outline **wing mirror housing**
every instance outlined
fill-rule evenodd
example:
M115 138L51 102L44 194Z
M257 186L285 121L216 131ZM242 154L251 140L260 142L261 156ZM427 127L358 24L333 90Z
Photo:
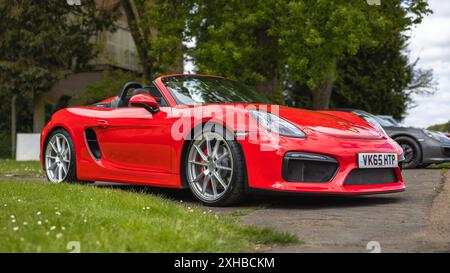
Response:
M129 105L135 107L142 107L146 108L149 112L153 113L157 113L160 109L158 104L154 97L148 94L139 94L132 97L131 97L129 101Z

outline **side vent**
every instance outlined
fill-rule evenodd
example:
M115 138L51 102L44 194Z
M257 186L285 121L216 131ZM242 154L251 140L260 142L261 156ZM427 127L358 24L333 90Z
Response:
M93 156L96 160L100 160L101 158L101 153L100 148L96 134L94 130L90 128L87 128L85 132L86 140L90 151Z

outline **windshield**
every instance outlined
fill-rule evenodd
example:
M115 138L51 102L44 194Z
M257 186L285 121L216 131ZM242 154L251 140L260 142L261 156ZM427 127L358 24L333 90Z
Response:
M384 134L386 134L383 128L383 121L375 116L367 112L360 110L354 110L351 112L357 115L364 120L374 126L380 131Z
M187 75L183 76L175 76L163 78L162 81L179 105L192 105L214 103L229 103L233 102L254 103L269 103L269 101L248 87L235 81L217 77L199 76L194 76Z
M390 126L399 127L401 126L396 120L389 116L377 116L381 119L388 122L388 123L393 124Z
M374 116L375 119L384 127L398 127L398 125L394 124L390 119L386 119L378 117L379 116Z

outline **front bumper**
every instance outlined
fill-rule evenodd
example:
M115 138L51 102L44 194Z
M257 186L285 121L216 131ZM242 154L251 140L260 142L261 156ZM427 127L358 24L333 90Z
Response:
M393 169L397 180L389 183L377 183L353 185L349 185L345 183L346 179L353 170L358 169L357 162L357 153L369 152L386 153L396 152L399 156L402 152L400 147L391 139L378 139L374 140L360 139L345 139L322 135L310 135L306 138L296 138L280 137L263 141L260 139L252 138L250 133L247 138L239 141L245 154L248 180L248 185L250 189L255 189L288 192L307 193L336 194L370 194L396 192L403 191L405 188L400 168ZM314 154L320 154L336 160L338 164L338 168L329 181L323 182L289 182L283 175L283 160L285 160L285 155L290 152L302 152Z
M441 142L431 138L427 138L420 142L422 150L422 163L426 164L437 163L450 162L450 142L448 143L443 143Z

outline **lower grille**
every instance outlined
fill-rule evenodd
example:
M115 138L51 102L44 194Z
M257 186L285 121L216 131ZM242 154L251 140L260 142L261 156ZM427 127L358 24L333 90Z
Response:
M283 163L283 168L282 173L283 179L289 182L301 182L322 183L331 181L338 169L338 164L336 160L327 156L308 153L292 152L286 154Z
M368 185L381 184L394 183L398 181L398 179L394 168L384 168L380 169L353 169L347 177L343 185Z

